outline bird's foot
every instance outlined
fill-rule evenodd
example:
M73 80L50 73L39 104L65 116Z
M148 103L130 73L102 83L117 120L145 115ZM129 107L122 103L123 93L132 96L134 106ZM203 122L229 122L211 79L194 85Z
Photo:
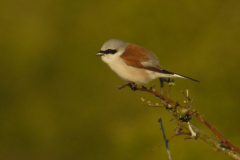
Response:
M136 91L137 89L137 85L133 82L129 83L128 83L130 88L131 88L132 91Z
M119 90L124 88L128 86L130 87L132 91L138 90L137 89L137 87L135 83L133 82L129 82L131 83L128 83L122 86L116 88L118 89L119 89Z

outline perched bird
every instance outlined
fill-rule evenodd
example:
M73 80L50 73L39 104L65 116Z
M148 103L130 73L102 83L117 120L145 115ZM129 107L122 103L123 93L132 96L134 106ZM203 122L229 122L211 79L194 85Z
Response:
M132 82L138 84L142 84L140 85L146 84L153 80L157 78L180 78L189 79L198 82L197 80L168 71L164 69L159 65L158 58L154 53L144 48L134 44L128 43L125 42L117 39L113 39L106 41L103 45L101 49L96 55L97 56L101 56L102 60L109 65L110 68L115 72L124 80L128 82Z

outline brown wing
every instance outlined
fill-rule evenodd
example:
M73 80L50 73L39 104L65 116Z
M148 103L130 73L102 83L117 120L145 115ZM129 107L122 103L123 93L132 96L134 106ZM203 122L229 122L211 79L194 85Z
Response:
M145 48L138 46L134 44L128 44L124 53L120 56L124 61L127 65L138 68L142 68L153 71L162 73L171 74L173 74L172 73L165 70L159 65L158 59L156 55L154 53L150 51Z

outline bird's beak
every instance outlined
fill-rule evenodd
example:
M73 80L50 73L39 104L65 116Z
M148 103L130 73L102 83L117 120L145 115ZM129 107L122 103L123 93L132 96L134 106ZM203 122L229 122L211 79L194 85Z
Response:
M103 56L105 54L101 51L100 51L95 55L98 56Z

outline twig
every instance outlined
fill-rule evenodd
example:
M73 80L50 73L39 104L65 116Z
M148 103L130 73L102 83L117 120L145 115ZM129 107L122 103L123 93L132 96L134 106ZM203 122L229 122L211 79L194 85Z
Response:
M227 146L221 145L226 149L232 149L230 150L235 151L239 153L240 153L240 150L236 147L233 145L228 141L213 128L215 127L213 127L203 119L201 115L197 114L199 113L188 108L184 107L181 105L171 100L164 95L160 94L159 93L149 89L145 88L139 88L136 86L135 85L135 90L143 91L151 93L157 97L161 99L170 104L179 108L183 108L188 110L188 114L193 115L196 117L212 131L220 140L221 138L222 143L226 145ZM130 85L131 84L127 84L122 87L118 87L118 89L121 89L125 87Z
M177 132L179 133L177 133L168 139L167 140L168 142L172 139L176 137L181 135L185 135L190 136L191 134L192 133L187 133L179 131ZM152 151L154 151L164 144L166 142L162 142L162 143L155 147ZM188 130L187 127L186 129Z
M195 131L197 135L197 137L201 139L214 147L219 151L220 151L232 158L238 160L240 160L240 156L236 154L231 150L229 150L222 146L222 144L215 140L211 138L210 138L201 131L191 124L190 124L191 126Z
M166 138L163 126L161 118L157 121L160 123L161 127L161 128L163 135L164 140L167 151L169 159L172 160L170 152L168 145L168 140Z

